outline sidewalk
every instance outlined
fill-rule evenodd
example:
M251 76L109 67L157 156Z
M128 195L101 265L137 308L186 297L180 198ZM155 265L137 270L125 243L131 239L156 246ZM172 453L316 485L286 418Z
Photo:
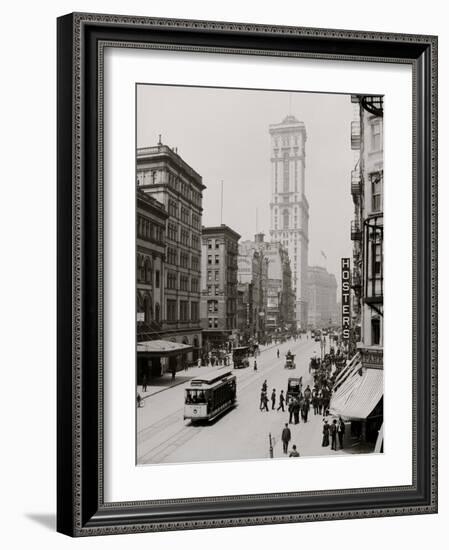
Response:
M346 429L343 442L344 447L341 449L337 440L337 451L331 450L331 440L329 437L329 446L325 447L322 446L322 429L324 422L323 415L313 415L313 408L309 414L307 424L301 421L298 425L289 424L289 426L292 436L288 449L288 454L291 450L294 443L297 447L301 457L338 455L339 456L351 454L360 454L368 452L372 452L372 446L362 446L358 440L352 439L350 431L350 422L346 423ZM278 433L272 435L275 439L275 444L273 447L273 458L289 457L283 453L283 445L281 439L281 435L285 422L279 428ZM326 418L330 426L335 417L328 415Z
M228 365L212 366L203 366L189 367L187 370L177 371L175 379L172 379L171 374L167 373L159 378L153 378L147 386L147 391L143 392L141 384L137 386L137 390L140 394L143 400L144 399L161 392L185 383L198 376L222 369L233 369L233 364ZM269 344L264 346L260 345L260 352L262 353L277 346L277 344Z

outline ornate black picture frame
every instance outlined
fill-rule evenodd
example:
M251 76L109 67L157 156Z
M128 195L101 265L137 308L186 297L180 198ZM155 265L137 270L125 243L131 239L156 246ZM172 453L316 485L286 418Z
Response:
M80 536L355 518L437 512L437 37L431 36L304 28L77 13L58 18L58 227L58 461L57 530L68 535ZM105 503L103 492L103 268L102 260L103 232L102 114L103 57L105 44L121 47L147 47L151 44L169 49L263 56L299 56L310 58L410 64L413 71L413 257L413 341L413 475L413 484L404 486L296 493L246 495L162 501L149 501Z

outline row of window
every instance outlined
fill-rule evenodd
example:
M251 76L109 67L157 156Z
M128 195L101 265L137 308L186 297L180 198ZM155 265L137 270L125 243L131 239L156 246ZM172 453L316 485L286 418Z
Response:
M167 322L174 322L179 321L183 322L192 321L199 321L199 303L194 301L190 302L187 300L179 300L167 299Z
M201 220L200 216L190 211L191 210L187 207L179 204L177 200L170 198L168 202L168 212L171 218L178 218L187 225L190 225L199 231L201 228Z
M195 271L199 271L200 267L200 260L199 256L194 255L190 255L189 253L182 250L180 251L174 247L168 246L167 249L166 260L167 264L175 266L179 266L185 268L190 268Z
M163 242L163 227L157 224L153 223L147 218L139 214L136 221L137 225L137 236L144 239L150 240L154 240L159 242Z
M220 243L219 239L208 239L207 244L209 250L211 250L214 248L218 250L220 245Z
M184 291L188 291L196 293L200 292L199 283L199 278L195 277L189 278L189 276L184 274L179 274L179 290ZM174 290L178 290L178 275L176 272L169 270L167 273L167 289Z
M182 227L181 227L179 231L179 242L183 245L188 247L191 245L192 248L199 250L200 248L200 239L199 235L195 234L190 235L190 231ZM167 226L168 238L173 241L178 242L178 227L177 223L169 222Z
M219 285L207 285L207 295L210 296L215 295L219 295L220 293L220 289Z
M213 279L213 281L218 282L219 280L219 271L214 271L208 270L207 273L207 279L210 283Z
M282 229L290 229L290 228L288 224L288 218L286 221L284 218L284 221ZM295 221L292 228L291 229L298 229L298 225L296 221ZM275 231L279 229L277 221L275 221L274 227Z
M208 265L214 265L212 264L219 265L220 261L220 255L218 254L215 255L215 258L213 258L213 255L209 254L208 257Z
M281 198L281 202L285 203L289 203L290 202L290 198L289 195L282 195L280 198ZM276 205L278 202L278 198L279 198L276 194L274 201L275 200ZM298 202L298 198L296 195L294 198L294 202ZM277 186L275 192L277 193Z
M167 170L165 180L171 188L180 193L184 197L200 207L201 204L201 193L193 189L188 183L184 182L175 174ZM157 171L153 170L145 173L138 174L138 184L149 184L162 183L164 180L164 170Z
M207 247L209 251L215 250L216 251L220 249L220 245L223 244L223 238L218 238L214 239L207 239ZM233 240L229 239L225 239L224 244L226 248L226 252L229 254L233 252L238 253L238 243Z
M275 137L274 140L274 145L275 147L279 147L279 143L280 144L285 147L285 146L289 146L293 144L298 147L298 136L296 135L285 135L281 137L283 138Z
M158 183L160 181L160 177L161 175L158 171L154 170L150 170L145 172L140 172L137 176L137 185L150 185Z
M295 204L294 209L294 215L297 216L298 207ZM278 209L276 206L274 209L274 215L277 216L278 214Z

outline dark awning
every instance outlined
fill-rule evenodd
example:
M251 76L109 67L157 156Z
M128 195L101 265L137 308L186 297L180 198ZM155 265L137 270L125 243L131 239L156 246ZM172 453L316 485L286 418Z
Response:
M137 347L137 351L139 354L143 354L147 356L156 356L160 357L177 355L191 351L193 347L189 345L174 342L163 340L149 340L151 341L138 342Z

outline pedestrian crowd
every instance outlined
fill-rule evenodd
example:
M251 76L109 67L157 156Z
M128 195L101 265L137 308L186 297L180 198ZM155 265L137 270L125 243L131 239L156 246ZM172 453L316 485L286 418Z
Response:
M268 407L271 400L271 410L281 410L285 413L285 404L286 400L283 389L281 390L278 397L275 387L272 390L270 396L268 391L267 380L264 380L261 391L260 398L260 402L259 407L260 411L264 411L269 412L270 408ZM278 406L276 409L276 404L278 401Z
M323 415L322 446L326 448L330 444L332 450L337 450L337 438L341 449L343 448L343 444L345 429L345 424L341 417L332 420L330 424L326 417L328 416L330 400L334 384L337 377L346 363L346 356L338 349L336 353L331 346L330 353L324 355L323 360L315 357L311 359L309 371L313 373L314 386L312 396L312 404L315 414Z
M301 384L297 394L290 397L286 402L289 414L289 419L282 431L281 437L283 444L283 452L287 456L291 437L291 431L288 424L300 424L300 416L303 423L307 422L310 409L313 409L313 415L323 415L322 446L326 447L330 445L332 450L337 450L337 442L340 449L344 447L345 424L342 418L334 419L330 424L328 419L330 402L333 386L338 375L346 363L346 357L344 353L331 347L330 352L321 359L314 356L311 360L309 371L313 376L313 388L308 385L303 392ZM295 445L288 456L300 456ZM274 389L272 396L275 396Z

